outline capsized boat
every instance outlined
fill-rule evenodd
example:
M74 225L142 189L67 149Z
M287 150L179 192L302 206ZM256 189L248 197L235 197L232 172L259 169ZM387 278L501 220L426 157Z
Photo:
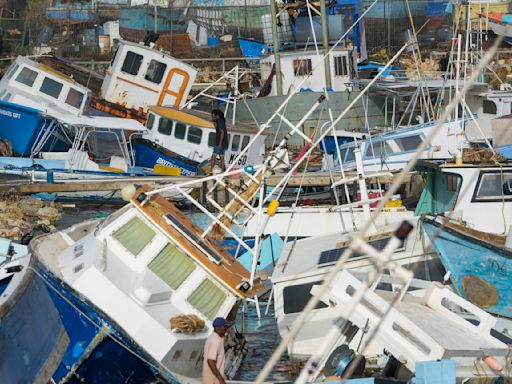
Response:
M36 260L36 270L54 293L52 297L70 338L70 346L53 377L57 383L77 375L88 382L97 382L102 378L125 380L134 375L141 378L141 382L152 382L157 378L166 382L196 382L201 374L203 345L212 330L212 320L218 316L233 319L241 300L252 300L262 287L260 279L255 278L209 236L201 236L203 232L172 204L157 194L147 194L143 187L136 192L130 203L104 220L88 221L58 232L34 239L30 248ZM243 338L233 328L226 341L227 371L232 378L243 357Z

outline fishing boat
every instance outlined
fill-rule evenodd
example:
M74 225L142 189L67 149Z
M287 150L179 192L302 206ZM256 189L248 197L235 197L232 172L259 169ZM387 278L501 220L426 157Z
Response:
M215 129L209 114L187 109L181 110L169 107L153 106L149 108L146 126L149 133L134 140L134 146L136 157L136 164L145 168L153 169L157 164L180 169L181 175L191 175L201 171L200 166L209 163L215 140ZM226 120L228 135L225 156L226 165L234 169L247 166L261 164L265 151L265 140L268 134L256 135L258 130L239 123L232 125ZM234 160L247 148L244 153L234 164ZM252 141L251 147L247 145Z
M262 287L259 277L254 278L230 255L209 236L200 236L203 232L172 204L157 194L151 194L145 189L139 189L133 196L131 202L104 220L88 221L55 233L36 238L29 247L35 262L35 270L48 287L55 307L61 316L70 340L64 356L53 375L53 381L59 382L78 377L87 382L110 381L124 381L135 375L141 382L196 382L201 375L204 342L212 330L212 322L218 315L232 320L242 300L253 300ZM232 329L226 340L226 371L231 378L243 358L243 337Z
M507 244L505 236L479 231L472 228L444 218L436 218L425 219L422 224L425 231L430 238L459 294L467 300L488 312L499 316L512 317L510 283L508 272L512 267L512 252Z
M355 139L339 146L339 151L334 144L339 138L330 135L326 137L326 142L330 144L325 146L327 156L331 157L329 163L335 166L341 162L346 170L356 168L356 161L354 153L354 148L360 148L364 167L367 171L379 171L384 170L393 171L402 170L420 145L425 142L430 131L436 126L437 122L431 122L422 124L398 128L389 132L374 135L359 141ZM461 145L460 135L464 130L464 121L459 120L443 123L442 127L431 140L422 154L422 158L442 161L452 158L457 150Z
M1 238L0 243L0 319L2 326L2 331L0 337L0 351L2 355L2 363L0 367L0 376L3 382L37 382L46 383L50 381L53 373L69 345L69 338L65 330L63 322L51 299L51 294L45 287L44 283L34 270L35 260L31 258L26 246Z
M325 53L321 48L318 53L311 49L304 50L284 51L280 53L282 80L282 89L278 90L278 81L276 73L274 56L270 55L260 58L261 75L263 79L268 79L257 97L253 98L248 98L242 103L237 104L236 119L241 122L252 125L256 124L260 125L268 121L271 126L270 131L277 136L276 142L280 141L288 131L289 127L282 119L286 119L290 124L297 124L307 112L306 107L312 105L320 98L325 97L322 107L318 109L303 122L305 135L310 136L315 132L320 131L330 123L330 110L333 116L337 116L361 93L352 83L352 76L354 68L353 48L340 47L333 50L328 58L330 65L331 85L328 89L322 55ZM359 131L367 124L371 127L378 125L384 115L378 102L370 96L368 99L356 104L338 123L335 128L343 131ZM301 136L297 135L289 141L289 147L301 147L304 143ZM288 96L293 93L293 95L279 114L275 115L276 109L286 101Z
M368 275L345 270L340 272L326 293L320 297L320 302L341 317L339 322L331 326L324 340L314 358L310 359L304 371L315 361L314 374L308 376L319 377L323 367L329 373L338 368L347 368L347 360L356 360L358 355L368 355L367 345L377 344L390 357L383 373L392 375L401 372L400 377L409 377L426 367L421 362L451 360L453 380L477 380L483 376L487 378L497 378L502 376L508 364L508 344L512 340L496 330L497 319L456 294L448 288L431 282L406 278L405 274L389 275L375 274L373 278ZM358 339L359 347L352 350L352 355L347 356L349 340ZM312 294L318 294L319 285L312 288ZM359 371L365 362L364 357L357 366ZM360 335L353 329L364 330L364 334ZM394 286L393 290L386 289L383 285ZM345 343L340 348L335 341Z

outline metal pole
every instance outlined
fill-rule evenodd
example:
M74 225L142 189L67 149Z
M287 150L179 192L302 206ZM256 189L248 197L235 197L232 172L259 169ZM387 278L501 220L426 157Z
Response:
M277 95L280 96L283 94L282 77L279 52L280 43L278 34L277 25L276 7L275 0L271 0L271 7L272 29L272 39L274 48L275 70L276 81Z
M320 0L321 23L322 27L322 34L323 42L324 54L329 51L329 41L327 20L326 0ZM325 73L326 88L332 88L331 74L330 67L331 59L330 55L324 59Z

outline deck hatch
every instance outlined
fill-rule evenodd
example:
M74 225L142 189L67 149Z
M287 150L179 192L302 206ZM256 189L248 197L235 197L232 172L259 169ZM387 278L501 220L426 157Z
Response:
M318 266L320 267L337 262L341 256L348 247L341 247L328 250L321 252L319 257ZM374 247L376 250L381 251L385 248L391 238L392 237L386 237L382 238L368 241L368 244ZM357 252L353 252L351 258L364 256L364 254ZM396 252L400 251L404 249L405 243L404 242L394 251Z
M221 264L222 258L218 255L216 251L190 230L178 220L170 214L168 213L164 215L164 216L168 223L172 225L180 232L191 241L197 245L201 250L203 252L207 255L209 259L218 264Z
M113 233L112 237L118 241L125 248L135 256L138 256L143 249L149 244L156 234L152 229L139 218L135 217Z
M176 247L168 243L150 263L148 266L150 270L154 273L174 290L178 289L187 278L194 271L196 267L193 261L185 255Z
M188 297L187 301L194 307L206 316L208 319L213 320L224 302L226 298L226 294L209 279L204 279L195 291Z

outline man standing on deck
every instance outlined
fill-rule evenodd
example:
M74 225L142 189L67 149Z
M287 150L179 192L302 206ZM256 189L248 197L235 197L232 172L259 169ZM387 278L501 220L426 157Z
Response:
M210 163L211 167L211 174L213 174L213 170L215 166L216 157L217 155L220 157L221 169L223 173L226 170L224 158L225 148L228 141L226 124L224 115L222 111L216 109L211 112L212 120L216 130L215 141Z
M212 323L214 330L207 340L204 347L203 376L202 384L225 384L224 373L225 356L224 343L224 336L232 323L221 317L217 317Z

